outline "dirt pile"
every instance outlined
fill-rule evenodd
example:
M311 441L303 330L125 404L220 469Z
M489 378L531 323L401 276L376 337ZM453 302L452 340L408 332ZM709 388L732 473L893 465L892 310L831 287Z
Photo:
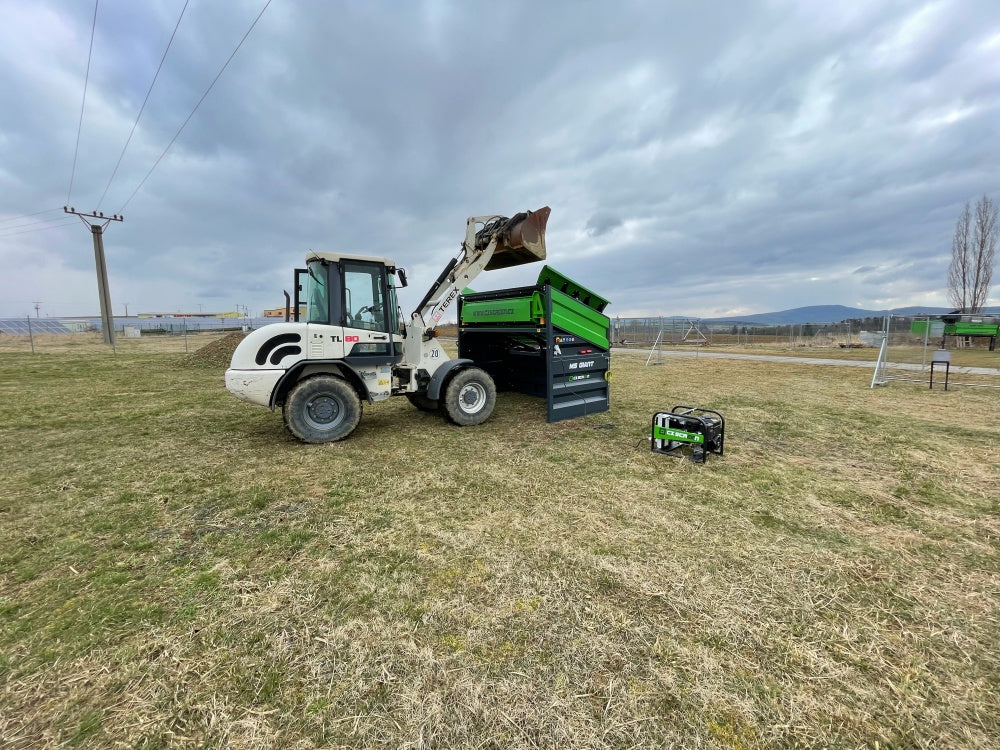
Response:
M183 359L184 366L218 369L225 369L229 366L233 353L246 334L241 332L234 332L200 348Z

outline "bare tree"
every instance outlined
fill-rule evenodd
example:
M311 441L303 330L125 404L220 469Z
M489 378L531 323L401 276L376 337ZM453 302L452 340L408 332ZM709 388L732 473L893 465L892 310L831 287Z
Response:
M976 204L974 214L967 202L956 223L952 249L952 257L948 273L948 287L949 299L955 307L970 313L980 312L986 303L990 291L998 234L998 206L989 196L984 195Z
M995 255L998 237L998 206L989 196L984 195L977 203L973 220L972 250L975 260L974 277L970 312L980 312L986 304L991 287L992 274L994 269Z
M963 311L968 307L969 293L968 284L969 278L968 269L970 264L969 253L971 226L971 217L970 206L967 201L956 223L952 247L952 256L948 272L948 292L950 301L954 307Z

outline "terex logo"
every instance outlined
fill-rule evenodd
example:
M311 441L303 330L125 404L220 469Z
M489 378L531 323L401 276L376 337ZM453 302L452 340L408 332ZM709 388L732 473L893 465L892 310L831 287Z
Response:
M431 317L435 322L439 322L445 310L458 295L458 290L454 289L444 301L440 304L435 312Z

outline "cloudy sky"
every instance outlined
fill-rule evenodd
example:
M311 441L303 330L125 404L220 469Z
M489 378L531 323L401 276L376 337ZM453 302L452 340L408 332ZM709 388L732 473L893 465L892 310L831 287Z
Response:
M612 300L611 315L733 315L824 303L875 308L946 304L946 275L955 220L965 201L1000 196L1000 5L996 0L884 1L766 0L710 3L627 0L600 2L273 0L200 106L194 109L267 0L100 0L84 99L95 4L89 0L0 0L0 316L49 315L99 314L91 236L81 221L61 214L62 205L125 215L104 236L114 312L259 310L283 305L283 292L308 248L389 256L409 271L408 311L460 245L466 216L552 207L547 238L550 265ZM539 268L524 266L482 275L473 286L481 290L532 283ZM1000 304L999 282L989 304Z

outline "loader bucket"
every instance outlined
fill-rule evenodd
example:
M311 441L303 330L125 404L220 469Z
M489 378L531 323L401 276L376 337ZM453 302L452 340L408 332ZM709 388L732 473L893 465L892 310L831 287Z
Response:
M520 213L510 219L498 236L496 250L484 270L492 270L510 267L546 259L545 232L547 222L551 209L547 206L537 210Z

